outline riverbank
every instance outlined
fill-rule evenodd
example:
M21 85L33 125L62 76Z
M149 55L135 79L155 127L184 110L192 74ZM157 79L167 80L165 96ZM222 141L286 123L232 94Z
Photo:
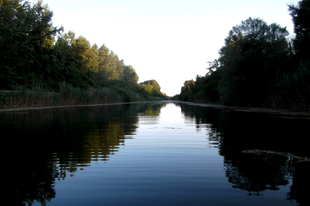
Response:
M0 109L12 108L35 107L48 106L87 105L95 105L111 103L134 102L144 101L159 100L167 98L167 97L159 92L157 93L151 92L153 93L148 92L145 88L137 84L125 87L124 85L111 85L108 87L93 87L85 88L73 87L72 85L64 83L60 83L58 91L50 91L46 89L38 88L40 87L31 89L24 87L17 87L12 90L0 90Z
M179 102L191 105L194 105L219 109L235 111L239 112L243 112L262 113L267 113L284 118L303 118L310 119L310 111L301 111L284 109L264 108L243 107L239 107L220 105L206 104L202 103L198 103L186 102L181 101Z
M120 105L129 104L139 104L144 103L166 101L164 100L158 100L154 101L150 101L132 102L126 102L114 103L96 104L75 105L70 105L52 106L42 106L26 107L10 108L6 108L0 109L0 115L1 113L14 112L19 112L33 110L49 109L60 108L78 107L87 107L104 106Z
M273 115L276 116L284 118L299 118L310 119L310 111L297 111L281 109L265 108L258 108L242 107L238 107L219 105L208 104L198 103L187 102L172 100L157 100L153 101L149 101L129 102L114 103L96 104L74 105L52 106L45 106L39 107L41 106L30 107L8 108L0 109L0 114L2 113L15 112L19 112L32 110L49 109L57 108L80 107L86 107L105 106L116 105L133 104L137 104L155 102L176 102L184 104L195 105L205 107L209 107L211 108L227 110L241 112L264 113L268 113Z

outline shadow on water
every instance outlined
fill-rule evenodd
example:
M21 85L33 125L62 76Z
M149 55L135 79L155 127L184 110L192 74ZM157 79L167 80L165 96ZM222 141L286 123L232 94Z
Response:
M126 138L130 138L135 132L137 128L138 116L143 115L157 117L163 104L129 104L127 105L92 107L87 107L65 108L4 113L0 114L1 141L0 148L0 158L1 170L0 175L1 185L4 190L1 194L3 202L9 202L13 205L32 205L35 201L44 205L56 196L54 188L55 180L63 180L69 176L73 177L75 172L89 166L91 161L108 161L118 150L121 145L124 145ZM156 118L147 120L156 122Z
M278 190L281 185L288 185L291 180L292 184L285 200L294 200L300 205L310 205L309 194L310 176L310 162L298 162L288 156L278 155L251 154L243 153L242 151L255 149L287 153L303 157L310 157L310 152L308 143L310 119L292 119L276 117L271 114L241 112L237 112L229 110L212 108L208 107L192 106L185 104L178 104L181 108L182 112L187 119L194 119L197 129L201 130L201 127L205 127L209 141L218 143L219 154L224 157L224 164L226 172L226 176L234 188L248 191L248 195L253 195L257 196L262 195L264 190Z
M32 205L35 201L44 205L57 196L54 189L55 181L73 177L75 172L89 166L92 161L108 162L125 142L127 138L133 138L138 126L138 121L148 124L157 124L161 108L165 107L164 103L153 104L133 104L113 106L68 108L19 112L12 112L5 114L0 114L0 127L1 131L0 158L1 170L0 175L1 185L6 191L1 193L3 202L13 202L13 205ZM308 130L309 120L297 119L287 119L275 117L270 114L263 114L236 112L229 110L195 106L184 104L177 104L185 117L185 121L195 125L197 131L201 132L205 131L210 144L218 148L219 155L224 156L224 167L227 180L234 188L247 191L249 195L258 196L269 190L279 190L281 186L291 184L290 190L284 199L294 201L302 205L310 205L308 197L310 181L309 175L310 170L308 162L297 163L288 157L279 155L262 155L242 153L242 151L257 149L262 150L287 152L297 156L310 157L307 140L309 136Z

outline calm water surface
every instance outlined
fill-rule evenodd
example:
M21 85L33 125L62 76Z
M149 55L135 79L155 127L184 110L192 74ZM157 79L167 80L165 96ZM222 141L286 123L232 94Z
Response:
M299 156L310 157L309 145L307 141L309 137L309 120L282 118L267 114L246 113L170 102L158 102L150 104L135 104L93 107L81 107L5 113L0 113L1 145L0 159L1 167L1 185L5 191L1 193L3 202L11 202L7 205L161 205L310 205L309 196L310 170L307 162L296 163L289 158L281 155L262 155L242 153L242 151L256 149L286 152Z

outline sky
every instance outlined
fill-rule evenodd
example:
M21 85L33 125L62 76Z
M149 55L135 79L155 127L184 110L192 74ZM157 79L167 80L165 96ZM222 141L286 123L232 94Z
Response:
M44 0L43 3L48 5L53 12L53 26L64 27L65 32L72 31L78 36L83 36L93 45L102 46L103 44L124 60L125 65L132 65L139 77L139 82L155 79L161 87L161 91L170 96L179 94L185 81L195 79L197 75L203 76L207 73L208 62L219 58L218 50L224 45L224 40L232 28L250 17L255 18L260 18L269 24L276 23L288 30L293 38L293 24L286 5L297 4L299 0L199 0L73 0ZM38 0L29 0L34 4Z

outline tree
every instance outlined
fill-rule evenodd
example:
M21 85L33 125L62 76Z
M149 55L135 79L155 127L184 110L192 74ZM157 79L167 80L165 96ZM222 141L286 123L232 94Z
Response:
M112 51L111 51L109 55L108 69L108 73L109 79L114 80L120 80L120 79L122 75L123 71L120 67L119 69L120 63L118 56Z
M191 80L186 80L184 83L182 88L181 89L181 94L187 92L188 92L194 89L195 87L195 82L192 78Z
M219 68L219 62L216 58L214 61L210 61L208 62L209 66L207 69L208 70L207 74L211 74Z
M195 88L195 82L192 78L191 80L186 80L183 85L181 89L180 98L179 96L180 100L185 101L193 101L192 94Z
M157 81L152 79L153 80L148 80L141 83L140 82L140 87L142 87L144 89L150 94L154 96L158 96L161 97L162 95L161 90L160 92L161 88Z
M135 71L131 65L127 66L125 66L123 72L122 76L122 80L126 85L131 86L137 84L139 78Z
M270 92L270 87L273 83L275 77L278 73L289 69L288 65L288 44L286 40L288 33L285 27L282 27L275 23L270 25L258 18L249 18L246 20L241 22L241 24L233 27L225 41L225 46L222 47L219 52L220 56L219 60L223 76L219 84L220 95L224 103L238 105L256 105L261 104L264 99L267 98Z
M106 86L108 79L106 68L107 68L108 62L109 49L103 44L99 49L98 52L98 71L96 81L98 85L102 86Z
M294 25L294 31L296 35L296 36L293 42L294 42L294 48L298 57L301 61L310 61L310 56L308 51L310 46L310 0L302 0L298 2L298 5L288 5L290 13L290 16L291 14Z
M100 75L99 79L104 82L108 80L121 80L121 78L123 74L124 64L123 60L119 60L118 56L112 51L110 52L108 48L104 45L103 45L99 48L98 61L99 61L98 70Z
M61 28L52 27L51 20L53 14L46 5L43 5L41 1L32 6L29 2L21 3L23 1L15 0L2 0L0 6L0 84L0 88L9 88L9 86L15 84L32 86L44 83L50 72L47 65L51 59L52 52L50 51L54 36L62 30Z
M292 108L296 109L298 108L307 109L309 108L310 98L309 92L310 84L310 56L308 51L310 46L310 0L300 0L297 5L288 5L290 13L294 26L295 37L292 42L293 42L293 49L291 46L291 51L295 51L290 55L294 58L293 70L282 76L282 78L279 78L279 84L283 91L283 87L285 89L285 93L281 96L285 96L286 102L290 102L289 104Z

